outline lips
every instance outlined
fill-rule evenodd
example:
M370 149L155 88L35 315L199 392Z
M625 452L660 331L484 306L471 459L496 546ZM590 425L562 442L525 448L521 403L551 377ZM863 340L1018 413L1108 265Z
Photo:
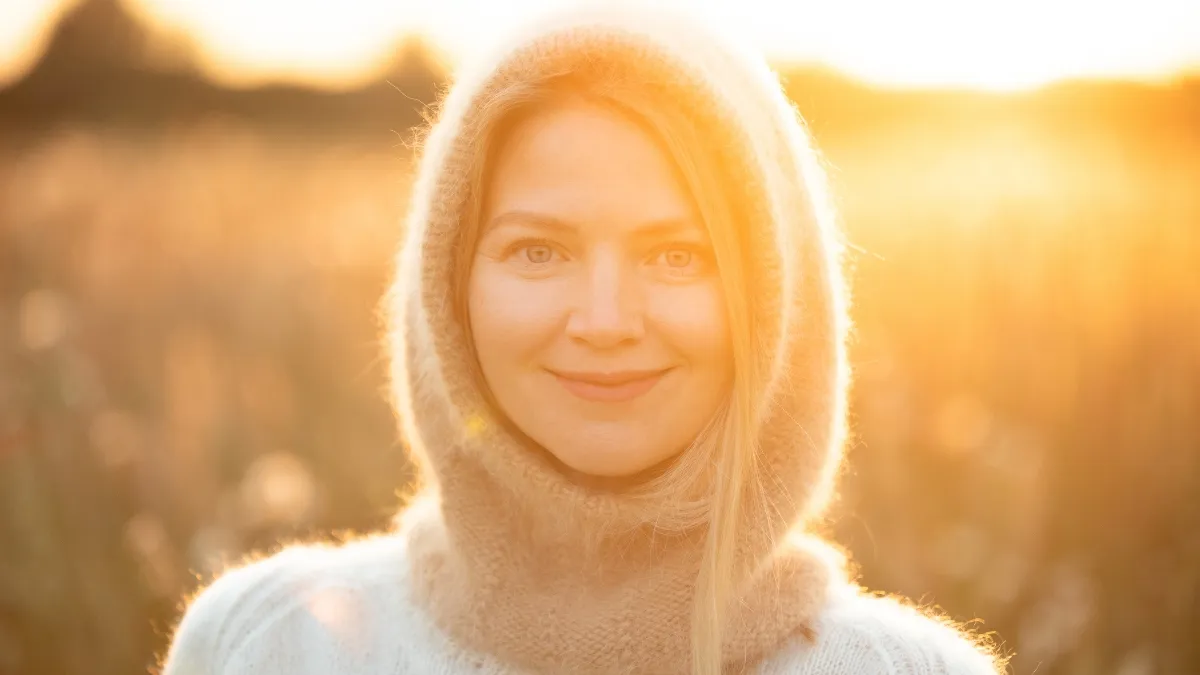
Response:
M632 400L648 392L668 373L670 369L657 369L653 370L633 370L609 372L549 371L567 391L582 399L595 402L622 402Z

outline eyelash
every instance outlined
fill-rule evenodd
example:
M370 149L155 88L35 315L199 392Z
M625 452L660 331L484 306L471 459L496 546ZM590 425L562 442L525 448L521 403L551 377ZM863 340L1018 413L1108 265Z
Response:
M544 239L522 239L511 244L505 251L504 256L506 259L518 254L525 250L530 248L543 247L550 249L553 253L560 253L559 248L551 241ZM528 263L532 265L537 263Z
M709 262L711 255L705 248L690 243L675 243L656 248L648 258L653 261L672 251L684 251L693 256L694 264L704 265ZM504 258L511 258L527 249L542 247L550 249L553 254L563 255L560 249L552 240L536 238L514 241L504 252ZM685 268L672 268L667 265L667 269L682 270ZM537 265L527 260L523 260L526 264Z
M692 256L687 267L677 268L666 265L665 267L673 273L681 273L696 267L701 267L705 265L709 262L710 255L708 251L702 247L691 244L675 243L656 249L651 258L655 260L673 251L682 251L687 253Z

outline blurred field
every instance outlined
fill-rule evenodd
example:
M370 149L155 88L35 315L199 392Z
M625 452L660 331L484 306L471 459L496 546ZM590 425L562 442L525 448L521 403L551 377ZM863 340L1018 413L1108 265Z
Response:
M826 160L853 254L855 341L854 444L831 531L852 547L868 584L938 604L957 618L982 617L981 630L999 632L1018 673L1200 673L1200 158L1200 91L1098 85L1009 98L962 95L899 96L856 89L833 98L813 80L795 80L789 90L810 121ZM203 115L167 124L145 125L76 121L0 132L0 673L70 675L144 672L163 648L183 597L227 561L287 538L385 526L409 476L383 397L376 304L384 285L412 171L403 126L354 133L284 134L231 116Z
M211 571L226 557L297 531L384 524L407 474L380 391L374 310L399 216L406 164L385 145L374 155L341 147L274 147L232 129L211 127L140 139L84 130L63 131L23 150L5 152L0 171L0 672L6 673L125 673L141 671L175 614L176 601L195 583L188 570Z

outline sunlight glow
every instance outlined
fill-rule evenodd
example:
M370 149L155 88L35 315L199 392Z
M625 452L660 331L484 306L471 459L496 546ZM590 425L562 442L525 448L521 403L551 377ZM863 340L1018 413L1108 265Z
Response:
M1013 0L963 3L956 0L860 0L783 2L776 0L694 0L688 4L742 29L776 61L826 64L877 85L1020 89L1072 77L1163 79L1200 66L1200 3L1193 0L1149 0L1122 2L1099 0ZM194 44L202 68L219 82L251 86L264 81L301 80L323 86L352 86L380 75L404 35L424 33L453 60L466 56L523 14L570 0L216 0L121 0L158 30L185 33ZM0 79L29 65L42 44L46 26L68 0L23 0L0 9Z
M387 0L344 2L318 0L130 0L133 7L152 24L168 29L184 29L196 37L200 61L213 77L228 84L253 85L264 79L287 80L303 79L330 86L352 86L377 75L400 36L417 29L403 3Z
M1200 3L1189 0L1150 0L1135 3L1106 0L1007 0L1003 2L962 2L958 0L910 0L904 3L845 0L838 2L777 3L770 12L745 13L742 3L708 2L726 21L737 22L770 53L784 60L817 61L850 73L872 83L887 86L952 86L991 89L1022 89L1065 78L1098 77L1157 79L1200 65Z
M51 28L65 7L65 3L58 0L19 0L0 6L0 87L12 82L33 66L43 50Z

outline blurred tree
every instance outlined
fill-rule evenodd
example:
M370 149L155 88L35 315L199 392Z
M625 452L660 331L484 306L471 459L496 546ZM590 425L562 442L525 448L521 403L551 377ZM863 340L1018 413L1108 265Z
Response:
M110 77L120 73L144 67L150 41L147 30L130 14L121 0L84 0L62 17L35 72L35 76L54 79L77 80L102 73Z

